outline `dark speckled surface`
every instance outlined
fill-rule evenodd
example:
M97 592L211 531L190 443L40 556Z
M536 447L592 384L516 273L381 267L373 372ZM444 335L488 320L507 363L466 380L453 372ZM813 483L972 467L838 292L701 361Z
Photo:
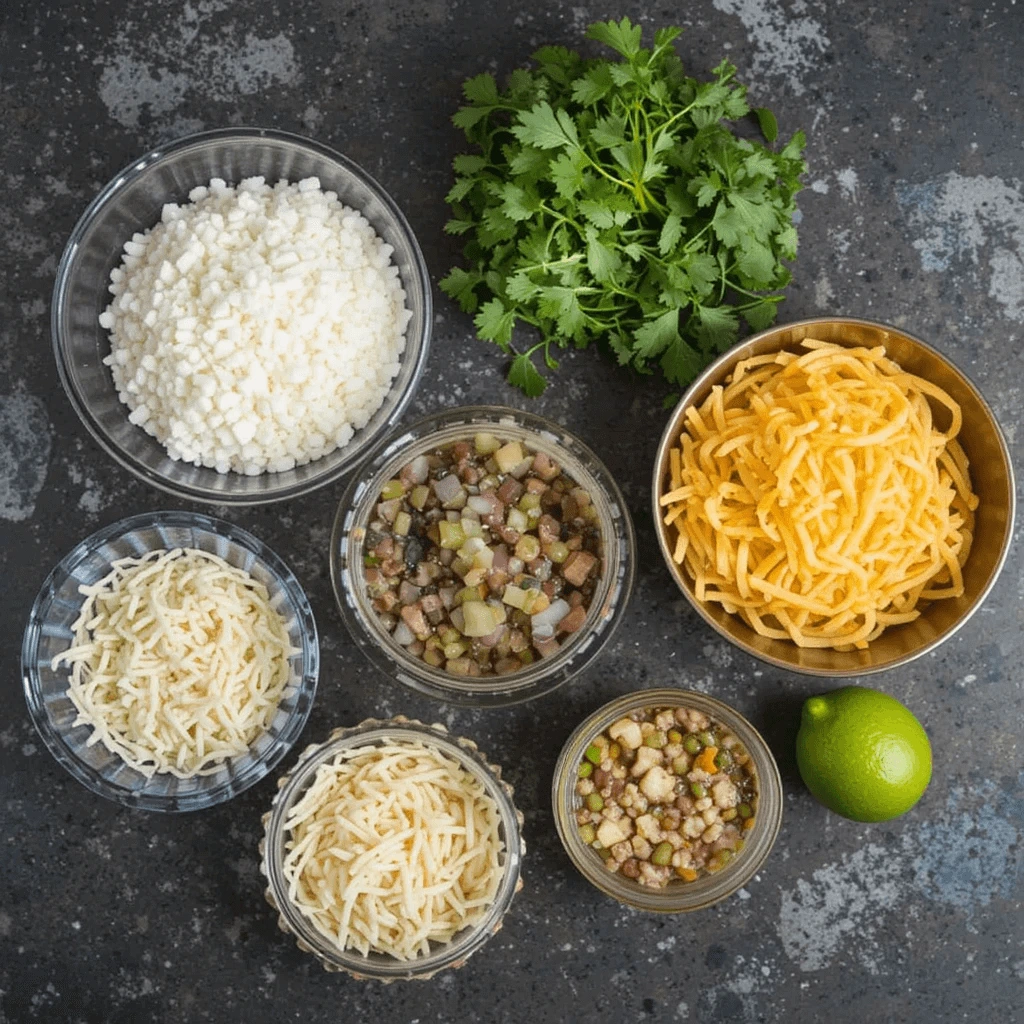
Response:
M800 784L791 750L800 702L820 684L760 666L714 637L684 605L661 563L647 517L648 469L665 417L656 383L630 380L589 352L567 356L556 384L533 408L570 425L606 459L638 513L639 581L621 631L585 678L542 701L506 711L459 711L417 699L372 672L344 633L327 579L327 539L340 487L288 505L223 513L276 547L306 585L324 637L321 688L304 741L371 714L403 713L443 721L504 765L526 817L526 886L497 937L460 972L386 988L326 974L283 935L262 898L256 847L274 784L269 778L227 806L184 818L125 811L81 789L48 756L32 729L19 691L18 650L26 614L45 573L85 533L131 512L175 505L118 469L86 436L60 390L49 348L48 305L56 261L80 211L115 171L158 143L197 129L254 122L310 134L357 159L390 190L415 226L435 282L454 256L442 200L461 139L449 123L463 78L487 68L504 75L543 43L577 44L588 21L626 13L646 25L685 24L680 50L689 68L702 74L728 55L758 103L774 107L784 133L806 128L810 169L802 199L801 248L785 319L834 312L892 321L933 342L973 376L1000 418L1016 460L1021 453L1024 328L1024 2L895 4L782 0L497 5L437 0L296 0L286 3L6 0L0 11L0 524L7 696L0 707L0 1024L34 1021L188 1024L201 1021L566 1022L1016 1021L1024 996L1021 860L1024 801L1021 749L1022 582L1019 544L983 610L935 655L870 681L908 703L926 725L935 749L935 778L918 807L897 822L861 826L826 813ZM756 880L731 900L693 917L657 918L619 908L575 875L554 834L548 783L558 750L578 720L608 698L638 687L674 683L701 688L737 705L763 730L778 757L786 788L785 821L775 850ZM466 402L524 402L503 383L500 355L472 339L470 321L438 292L434 350L409 416Z

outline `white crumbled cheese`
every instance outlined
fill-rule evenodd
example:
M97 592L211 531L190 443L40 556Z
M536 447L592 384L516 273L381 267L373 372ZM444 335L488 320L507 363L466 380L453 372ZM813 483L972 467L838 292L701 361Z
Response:
M361 214L343 205L335 193L321 191L318 178L270 186L259 176L232 187L219 178L190 191L188 205L165 204L159 224L125 242L123 262L111 272L112 302L100 316L100 325L110 332L109 366L121 401L131 409L129 419L160 441L173 459L215 469L254 475L285 470L313 461L346 444L382 404L399 369L410 315L392 252Z

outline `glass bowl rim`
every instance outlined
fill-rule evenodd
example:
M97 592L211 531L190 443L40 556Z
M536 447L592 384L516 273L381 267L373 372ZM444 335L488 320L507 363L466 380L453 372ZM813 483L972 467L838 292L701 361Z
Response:
M48 573L31 606L21 645L22 690L33 725L47 750L64 770L93 793L126 807L165 813L189 813L227 802L258 783L279 764L298 740L312 710L319 679L320 657L318 631L308 596L290 568L269 546L241 527L205 514L180 510L156 511L133 514L99 529L77 543ZM275 743L239 779L223 778L221 771L204 777L204 787L194 794L165 796L146 794L146 778L136 773L143 783L136 790L113 784L80 760L65 744L62 732L54 726L45 707L36 666L39 635L45 620L42 615L58 582L72 575L73 568L107 543L139 529L164 526L196 529L228 540L251 553L276 580L297 623L302 642L300 661L301 675L292 683L303 698L289 717L289 740Z
M306 746L291 769L279 779L270 808L262 817L263 834L259 843L260 872L266 881L264 898L277 913L279 928L294 938L299 949L313 955L328 972L343 972L359 980L375 980L387 983L398 980L428 980L441 970L459 968L499 930L516 894L523 889L522 868L525 857L524 814L515 805L513 787L502 777L502 769L481 752L474 741L451 732L446 726L397 715L384 719L370 717L353 726L336 727L324 741ZM336 753L397 734L413 737L426 745L434 743L482 784L498 806L505 845L505 869L492 905L479 921L425 957L406 962L377 953L373 961L356 952L329 946L326 939L296 910L287 896L280 856L284 846L287 811L304 792L317 769Z
M675 687L658 687L626 693L600 706L577 725L561 749L552 777L551 797L556 830L569 859L582 876L600 892L636 909L658 913L680 913L702 910L734 894L762 868L778 836L783 818L783 787L777 763L766 741L748 719L732 706L702 691ZM587 742L622 715L641 708L670 705L674 702L695 707L735 731L754 760L758 778L758 806L754 828L741 854L727 868L691 883L680 882L659 890L643 887L605 868L579 838L573 812L577 764Z
M582 673L595 661L623 621L636 578L637 551L635 530L629 508L616 480L602 460L572 430L540 414L503 405L469 405L437 410L387 434L369 453L347 485L336 511L330 545L330 575L339 612L356 644L379 671L419 693L444 702L470 707L508 707L548 695ZM399 464L409 449L420 445L430 430L456 432L464 426L467 434L488 424L498 428L509 419L513 428L541 437L545 444L562 449L597 485L597 497L612 528L611 541L617 549L614 574L609 567L603 615L598 614L588 630L581 629L556 655L536 662L537 666L499 677L482 689L457 686L448 675L379 641L363 610L352 583L347 550L348 534L369 521L354 522L356 507L365 500L371 481ZM367 501L368 514L374 503Z
M210 129L182 136L156 147L125 165L91 200L74 225L58 264L51 296L50 325L51 349L63 390L88 434L115 462L137 478L171 496L214 506L249 507L293 499L310 493L354 471L368 449L398 422L417 389L430 352L433 323L433 300L429 270L417 238L403 211L384 187L360 165L342 153L311 138L278 129L254 126ZM380 425L380 433L361 439L349 456L292 487L246 495L189 487L175 482L138 461L111 438L94 417L68 368L70 363L63 322L78 246L98 215L130 185L156 165L190 148L216 142L244 144L262 140L308 151L330 161L364 185L381 204L409 246L412 258L410 274L418 279L423 295L423 328L416 337L408 334L402 360L413 350L412 366L406 388L399 393L386 421Z

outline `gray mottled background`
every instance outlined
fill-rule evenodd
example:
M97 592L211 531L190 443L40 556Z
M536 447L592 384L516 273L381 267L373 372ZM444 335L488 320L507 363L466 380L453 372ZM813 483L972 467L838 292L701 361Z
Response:
M933 784L904 819L860 826L827 813L800 785L791 751L800 703L821 684L759 665L715 638L683 604L657 554L647 504L649 465L666 416L656 380L631 380L590 352L567 356L554 387L531 407L570 425L602 455L632 501L639 533L639 581L621 631L584 679L540 702L505 711L467 712L427 703L375 674L353 648L334 607L327 572L327 543L339 487L291 504L223 514L272 543L308 588L323 636L322 686L304 740L368 716L401 712L446 722L504 764L526 818L526 884L501 933L460 972L388 988L327 975L282 934L262 898L256 848L272 778L225 806L182 819L128 812L87 793L53 762L33 732L19 691L18 648L27 611L48 569L85 534L126 514L175 504L122 472L86 437L58 385L49 345L48 306L56 260L85 204L120 167L156 144L197 129L255 123L303 132L345 151L390 189L417 231L435 282L457 254L442 230L451 161L461 142L450 122L462 79L487 68L503 76L544 42L577 46L589 21L627 14L648 28L684 24L680 50L689 70L703 75L725 55L738 64L755 104L774 107L784 134L806 128L810 169L801 199L801 249L783 318L838 312L890 321L930 340L971 374L996 410L1015 455L1021 450L1024 319L1024 2L923 0L913 4L770 0L566 4L525 0L513 5L424 0L86 1L5 0L0 11L0 509L5 685L0 711L0 1022L379 1021L383 1022L644 1021L1016 1021L1024 995L1021 863L1024 793L1020 747L1022 638L1020 545L982 611L937 654L871 681L909 704L926 724L936 752ZM559 747L582 716L616 694L666 682L700 688L739 706L763 730L778 758L786 786L785 821L773 854L756 880L732 899L698 915L662 919L620 908L574 873L554 834L548 781ZM469 320L438 292L433 354L409 416L470 401L526 403L504 384L501 355L473 339Z

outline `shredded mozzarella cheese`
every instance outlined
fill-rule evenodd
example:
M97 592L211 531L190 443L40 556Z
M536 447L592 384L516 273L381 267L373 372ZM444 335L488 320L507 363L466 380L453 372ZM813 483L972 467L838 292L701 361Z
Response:
M290 680L289 658L294 654L283 617L271 606L267 588L249 574L209 552L180 548L115 560L108 575L95 584L78 588L86 599L74 625L74 645L54 658L52 666L70 665L69 696L79 713L74 724L93 728L88 744L100 743L148 778L160 771L184 778L215 773L227 759L243 753L270 725Z
M345 751L317 769L313 783L290 812L284 827L290 834L283 868L292 904L331 942L342 950L355 949L365 956L374 951L407 961L429 953L432 944L449 942L459 931L476 923L493 903L504 870L499 808L482 783L458 763L431 746L416 742L397 741Z

